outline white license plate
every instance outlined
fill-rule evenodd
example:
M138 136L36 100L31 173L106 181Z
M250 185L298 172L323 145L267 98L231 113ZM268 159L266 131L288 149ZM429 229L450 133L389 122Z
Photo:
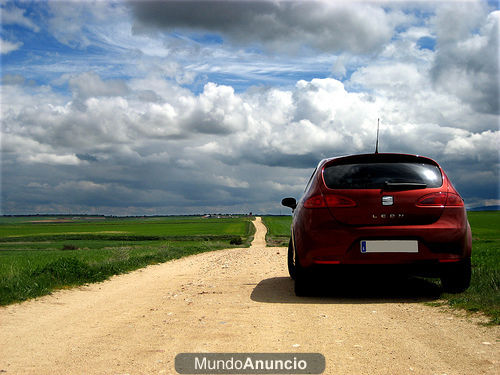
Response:
M418 253L418 241L406 240L383 240L379 241L361 241L361 253Z

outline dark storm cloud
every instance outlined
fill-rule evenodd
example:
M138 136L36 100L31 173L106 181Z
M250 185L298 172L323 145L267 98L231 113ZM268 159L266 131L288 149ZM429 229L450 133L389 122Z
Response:
M261 150L261 152L247 152L248 157L247 161L260 165L271 167L309 168L314 167L324 156L320 151L307 153L302 155L290 154L284 154L277 150ZM238 159L230 158L223 156L219 157L224 163L229 165L233 164L236 165L242 162ZM250 144L248 148L252 148Z
M363 4L354 4L315 1L145 1L132 1L131 5L136 19L134 30L138 33L146 33L156 29L174 30L179 29L187 29L219 34L237 44L252 45L263 44L267 49L293 52L304 46L311 47L323 51L338 52L347 51L355 53L371 53L380 49L392 36L391 18L382 8Z
M94 162L98 161L97 157L94 156L87 153L88 154L76 154L76 157L81 160L83 161L87 161Z

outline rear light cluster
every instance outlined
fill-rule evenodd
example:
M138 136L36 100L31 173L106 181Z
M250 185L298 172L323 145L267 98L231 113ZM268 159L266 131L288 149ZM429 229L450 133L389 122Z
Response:
M464 203L462 199L459 195L453 193L449 193L437 192L439 193L434 193L426 195L418 199L416 205L418 206L422 206L426 207L431 206L435 207L454 206L464 206Z
M317 208L338 207L356 207L356 202L350 198L339 195L324 195L320 194L311 197L307 199L304 203L304 208Z
M317 208L340 207L356 207L357 205L355 201L347 197L339 195L327 194L329 195L318 194L307 199L304 203L304 208ZM422 196L417 200L416 205L423 207L434 207L455 206L460 207L465 205L462 199L459 195L452 193L447 193L439 192Z

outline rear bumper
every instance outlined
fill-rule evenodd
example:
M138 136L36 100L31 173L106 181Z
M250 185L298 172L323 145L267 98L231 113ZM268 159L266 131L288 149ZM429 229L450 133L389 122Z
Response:
M439 278L451 263L442 263L436 260L427 260L423 261L417 261L409 263L381 264L361 264L357 263L349 264L321 264L315 263L305 269L310 277L334 276L347 277L360 277L373 278L373 280L379 280L384 278L388 278L392 279L396 276L406 276L410 275L426 277L432 277Z
M425 269L434 267L439 268L440 264L459 261L470 256L471 244L470 228L465 216L461 217L460 213L451 211L432 224L413 226L374 226L356 227L346 226L330 220L314 222L310 221L307 228L294 228L294 234L299 261L304 268L316 265L340 264L347 265L405 265L409 268L413 267ZM418 253L361 253L361 244L362 240L409 240L418 241Z

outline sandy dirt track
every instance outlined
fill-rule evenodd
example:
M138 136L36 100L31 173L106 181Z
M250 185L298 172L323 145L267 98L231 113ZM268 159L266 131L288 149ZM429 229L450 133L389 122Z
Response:
M420 303L428 297L417 294L404 297L350 296L327 296L298 298L293 295L293 284L286 272L286 248L265 248L265 227L257 217L255 239L251 248L223 250L196 255L115 277L108 281L70 290L64 290L45 297L0 309L0 374L176 374L174 366L175 355L182 352L320 352L326 357L326 374L336 375L377 374L467 374L500 374L499 329L480 326L452 312L444 312Z

